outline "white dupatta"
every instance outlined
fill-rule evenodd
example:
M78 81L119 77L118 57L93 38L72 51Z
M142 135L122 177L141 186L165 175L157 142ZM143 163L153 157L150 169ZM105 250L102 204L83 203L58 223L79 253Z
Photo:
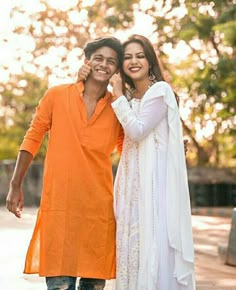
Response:
M166 82L157 82L145 94L141 102L141 108L147 99L164 96L164 100L168 107L168 121L169 135L167 153L166 189L167 199L167 229L170 246L174 249L175 255L175 266L173 275L175 276L180 284L185 285L194 277L194 254L192 233L190 201L185 156L183 142L183 136L181 123L178 108L173 91ZM153 218L156 214L153 210L153 179L155 167L155 160L156 149L154 137L154 131L153 131L139 143L139 167L142 197L139 202L140 230L140 272L138 285L138 289L147 290L156 289L158 277L157 260L158 260L157 251L157 239L154 232L154 240L153 235L154 222Z

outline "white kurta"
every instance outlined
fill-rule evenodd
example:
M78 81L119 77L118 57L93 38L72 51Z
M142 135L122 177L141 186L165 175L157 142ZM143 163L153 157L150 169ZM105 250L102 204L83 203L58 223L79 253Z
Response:
M124 96L117 99L112 105L115 112L125 131L125 136L122 153L115 181L115 207L117 226L117 269L116 290L195 290L193 258L194 260L189 195L181 125L175 97L169 85L165 82L158 82L149 89L141 100L133 99L129 102Z

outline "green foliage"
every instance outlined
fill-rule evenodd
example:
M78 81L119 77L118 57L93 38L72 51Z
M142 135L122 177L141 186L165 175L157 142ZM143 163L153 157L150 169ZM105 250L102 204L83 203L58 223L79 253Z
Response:
M91 21L96 23L97 29L98 34L100 29L106 27L108 31L113 31L113 29L127 28L132 26L134 17L133 12L133 5L140 2L137 0L128 1L124 0L105 0L101 1L95 1L95 4L91 7L89 7L88 12L89 18ZM100 24L102 27L100 28Z
M180 30L178 35L180 39L187 41L188 41L194 38L197 34L197 29L194 23L192 22L185 21L187 22L182 25L181 30Z
M218 31L224 34L224 39L225 45L232 46L232 47L236 47L236 32L235 34L236 28L236 20L232 21L231 21L224 23L223 23L216 25L213 27L214 31Z
M235 166L235 150L232 149L232 143L228 144L229 139L235 144L235 136L233 129L235 125L236 81L235 83L236 75L236 7L231 0L219 1L193 1L185 0L184 5L177 1L173 1L175 5L170 9L166 9L166 14L156 17L159 51L165 51L165 46L169 43L174 48L178 45L180 40L184 41L186 46L190 49L190 53L187 58L176 64L176 62L166 66L176 89L181 97L181 90L185 96L181 101L182 106L187 107L189 111L189 116L184 122L184 128L186 132L191 138L193 147L192 150L195 151L194 162L197 164L213 164L217 166L224 166L224 162L226 155L228 161L227 166ZM181 17L177 17L172 11L180 5L185 8L187 13ZM166 27L168 27L168 33L164 32ZM163 1L163 8L167 7Z
M1 96L3 105L6 108L4 116L2 118L3 122L0 128L0 137L1 141L0 150L0 159L15 159L17 155L20 145L32 119L34 112L39 100L43 95L47 88L47 82L33 75L26 74L22 76L16 77L10 82L6 85L2 87L2 91ZM43 143L38 154L37 155L37 159L42 159L45 153L45 143Z
M15 159L25 132L28 128L37 104L39 100L43 95L48 85L48 76L55 74L49 63L43 62L40 58L48 55L51 49L59 48L62 52L58 55L57 64L55 68L61 67L61 75L66 71L70 73L67 57L73 49L80 48L81 53L78 57L78 61L82 56L82 49L87 41L101 35L108 34L113 34L115 28L124 28L132 25L133 21L133 5L140 2L138 0L128 1L123 0L101 1L96 1L92 7L84 7L83 1L78 1L77 6L71 8L66 11L53 8L46 0L40 0L41 10L31 13L24 9L24 3L16 3L11 11L12 26L14 23L14 19L18 19L16 27L13 26L13 32L15 36L27 36L27 40L32 40L32 44L36 46L30 53L32 61L27 63L36 67L36 75L28 74L22 65L22 75L10 75L10 81L6 84L3 83L0 87L0 104L3 110L0 110L0 159ZM46 141L44 141L36 157L38 159L42 159L46 151ZM19 53L16 57L15 62L25 64L25 53ZM82 21L82 16L88 12L89 21ZM20 17L25 20L31 25L25 25L23 21L19 21ZM37 76L37 75L44 75L45 80ZM8 39L3 40L8 42Z

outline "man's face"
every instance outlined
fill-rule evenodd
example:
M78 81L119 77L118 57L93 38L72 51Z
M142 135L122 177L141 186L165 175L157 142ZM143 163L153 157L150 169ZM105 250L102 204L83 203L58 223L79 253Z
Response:
M108 82L112 75L118 71L118 59L116 51L109 47L104 46L98 49L92 54L90 60L89 60L91 68L90 78L91 77L98 81L104 82Z

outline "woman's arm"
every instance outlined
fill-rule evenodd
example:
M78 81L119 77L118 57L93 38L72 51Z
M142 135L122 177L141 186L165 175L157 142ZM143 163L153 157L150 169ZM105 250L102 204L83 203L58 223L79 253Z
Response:
M146 136L158 125L167 114L167 106L162 97L153 98L146 100L141 109L141 110L137 116L134 113L129 103L125 97L123 95L111 104L118 118L124 129L125 134L126 134L133 140L138 142L142 140Z

